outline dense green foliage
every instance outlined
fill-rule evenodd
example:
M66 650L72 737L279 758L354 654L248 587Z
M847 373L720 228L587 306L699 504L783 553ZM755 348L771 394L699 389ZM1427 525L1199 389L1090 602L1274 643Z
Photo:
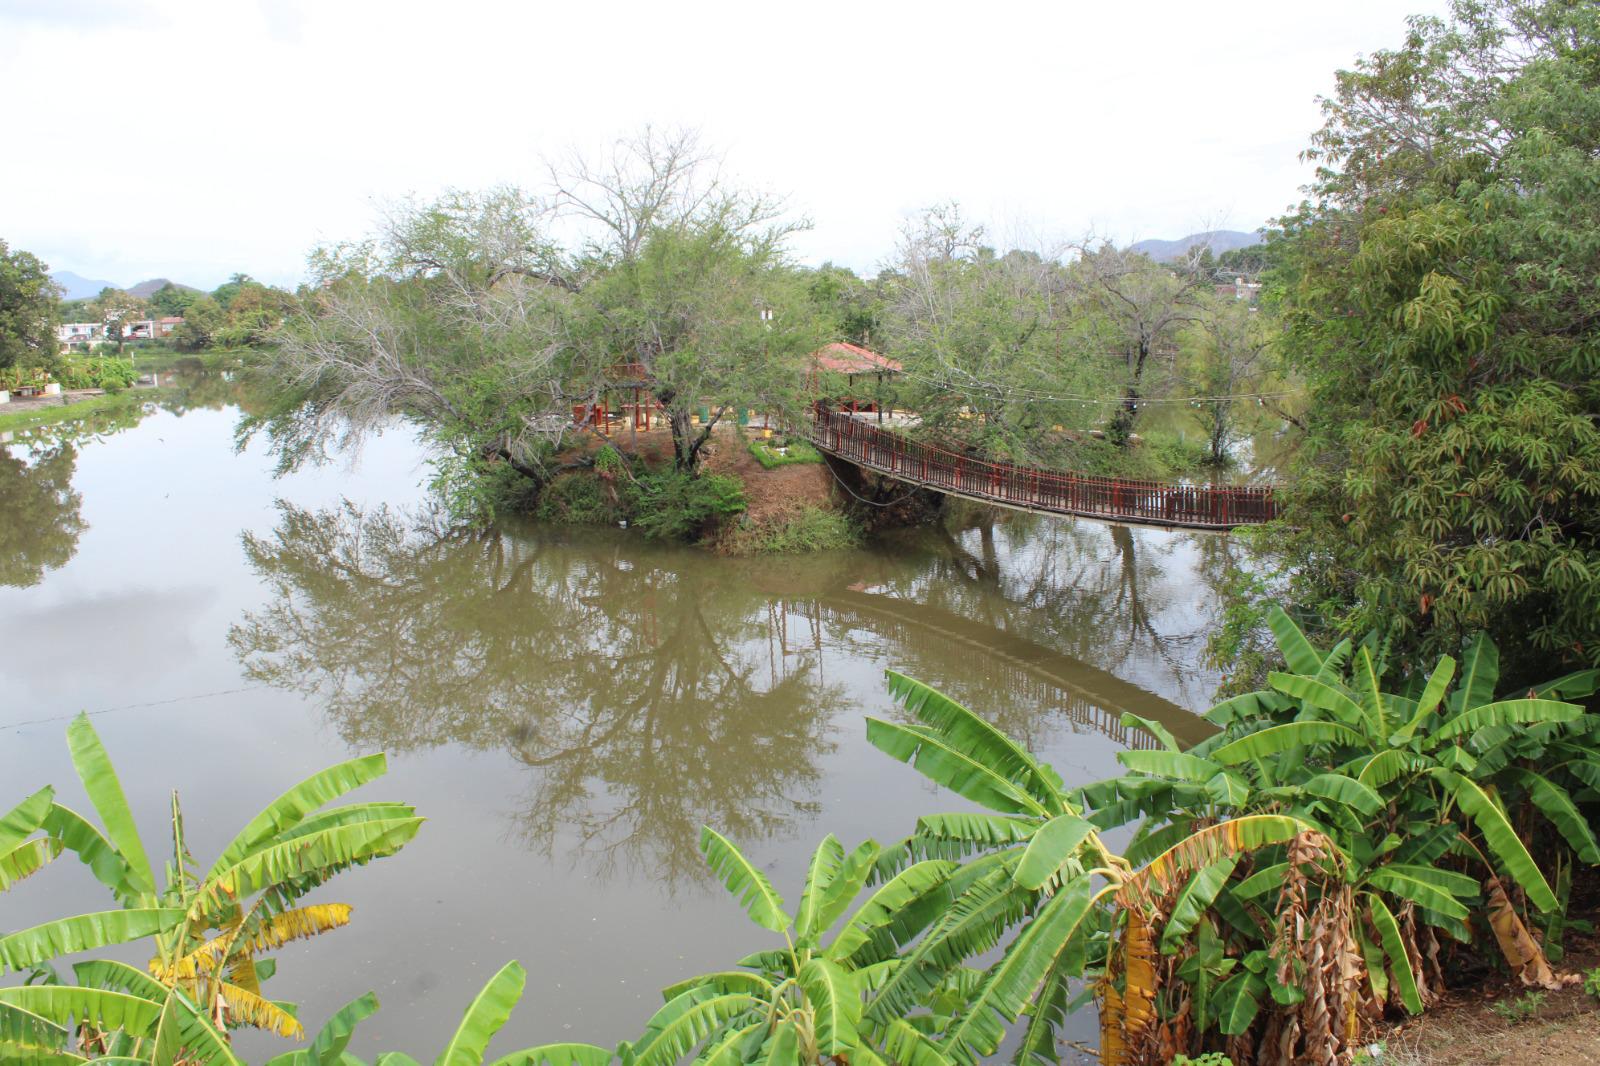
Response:
M47 265L29 252L9 249L5 241L0 240L0 368L44 366L53 362L58 346L56 334L56 300L59 290L50 278Z
M1381 625L1407 655L1438 655L1481 628L1502 644L1512 678L1533 677L1548 663L1600 664L1600 286L1600 64L1600 7L1561 0L1460 0L1449 19L1413 18L1406 42L1340 73L1312 152L1320 167L1310 200L1284 221L1270 244L1283 304L1288 355L1309 383L1307 434L1290 521L1302 531L1289 542L1295 597L1347 635Z

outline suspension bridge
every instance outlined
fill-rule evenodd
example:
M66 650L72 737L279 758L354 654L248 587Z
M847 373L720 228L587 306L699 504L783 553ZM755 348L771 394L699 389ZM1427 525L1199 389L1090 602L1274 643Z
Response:
M981 503L1025 511L1083 517L1132 524L1203 530L1223 530L1271 521L1280 516L1274 485L1191 485L1086 475L986 460L910 438L853 414L820 404L812 409L809 428L812 444L833 457L908 484Z

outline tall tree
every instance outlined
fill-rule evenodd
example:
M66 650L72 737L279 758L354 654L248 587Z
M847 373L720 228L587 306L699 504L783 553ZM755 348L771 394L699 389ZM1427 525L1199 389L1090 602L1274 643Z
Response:
M49 277L48 266L32 254L20 249L12 252L4 240L0 240L0 367L48 365L55 360L59 347L56 330L59 321L57 305L62 290Z
M1276 233L1287 296L1287 353L1310 384L1309 429L1291 518L1300 531L1290 542L1299 565L1295 592L1349 632L1379 625L1409 649L1454 651L1465 632L1486 628L1502 646L1512 678L1548 669L1548 660L1600 664L1600 288L1600 63L1600 7L1557 0L1457 0L1448 19L1414 18L1401 48L1376 53L1340 75L1312 150L1320 168L1309 199Z
M1210 289L1210 273L1201 265L1209 249L1198 244L1176 263L1156 263L1144 254L1105 243L1098 245L1085 241L1075 247L1076 256L1070 276L1086 311L1092 309L1100 331L1100 343L1117 365L1123 397L1108 426L1109 436L1120 444L1129 441L1148 385L1148 374L1157 363L1170 371L1177 355L1177 333L1196 318L1199 297Z

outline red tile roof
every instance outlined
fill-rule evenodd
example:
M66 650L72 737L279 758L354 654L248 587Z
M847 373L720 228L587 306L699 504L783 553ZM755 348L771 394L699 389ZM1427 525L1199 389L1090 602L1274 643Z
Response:
M897 373L903 370L902 364L863 347L841 342L827 345L813 354L813 359L822 369L844 374L883 373Z

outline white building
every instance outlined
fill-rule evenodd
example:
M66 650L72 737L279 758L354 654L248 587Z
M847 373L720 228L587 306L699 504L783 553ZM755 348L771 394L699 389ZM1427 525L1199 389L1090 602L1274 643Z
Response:
M78 345L93 346L104 342L104 325L99 323L65 323L58 326L58 339L63 346Z

